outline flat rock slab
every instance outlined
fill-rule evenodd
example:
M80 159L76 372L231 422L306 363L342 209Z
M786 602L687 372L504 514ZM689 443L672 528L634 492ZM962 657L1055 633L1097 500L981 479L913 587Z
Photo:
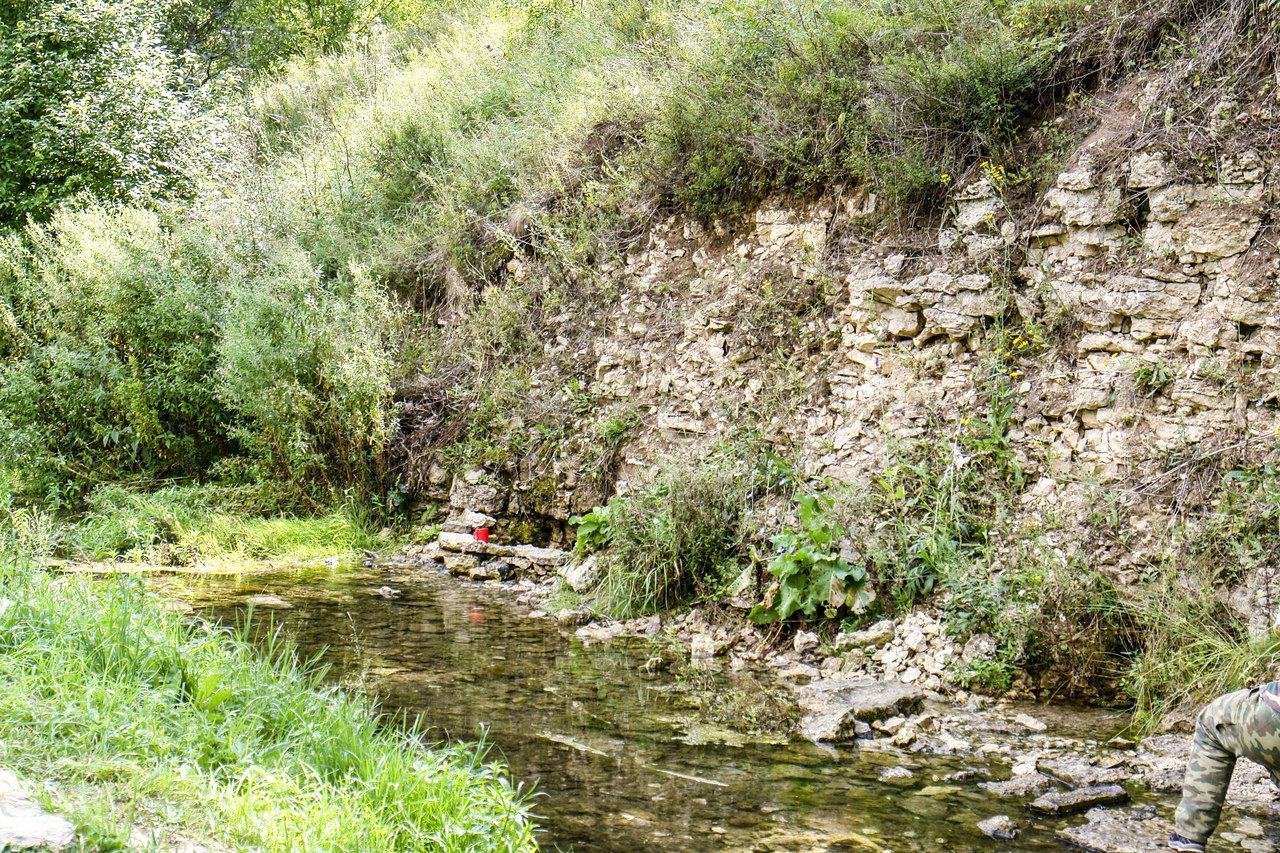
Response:
M1088 822L1082 825L1058 830L1055 835L1061 839L1093 853L1151 853L1167 850L1167 843L1172 827L1171 822L1156 817L1153 809L1145 808L1128 810L1100 808L1094 808L1086 814Z
M497 557L505 557L513 555L516 549L514 547L476 540L472 534L441 532L437 540L438 547L443 551L459 553Z
M63 817L45 812L30 799L14 774L5 770L0 770L0 850L64 850L70 848L76 840L75 828Z
M1084 787L1065 792L1054 792L1045 794L1028 804L1028 809L1039 814L1057 816L1072 814L1090 809L1097 806L1123 804L1129 800L1129 794L1123 787L1117 784Z
M246 603L251 604L256 607L270 609L291 609L294 605L276 596L270 595L255 595L246 599Z
M1134 773L1123 767L1103 767L1083 758L1073 757L1037 761L1037 770L1073 786L1092 786L1114 784L1126 781Z
M538 566L555 567L563 565L569 558L568 552L555 548L547 548L530 545L505 545L477 540L473 535L443 531L437 536L436 545L441 551L459 554L479 555L517 560Z
M864 724L896 716L908 715L918 711L926 695L921 688L895 682L828 680L814 681L797 690L798 705L806 712L799 727L801 735L813 741L836 742L853 740L866 730Z
M1010 797L1023 798L1033 795L1041 794L1055 787L1052 779L1038 771L1016 775L1007 780L983 782L979 783L979 787L1001 797Z

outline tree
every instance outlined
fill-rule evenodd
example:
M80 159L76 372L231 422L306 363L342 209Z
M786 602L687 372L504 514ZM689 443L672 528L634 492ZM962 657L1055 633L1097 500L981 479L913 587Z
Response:
M199 145L211 122L194 102L170 50L161 41L156 19L143 0L19 0L0 19L0 225L18 225L28 218L46 219L61 200L84 193L103 199L134 201L184 190L188 181L181 165L184 150Z

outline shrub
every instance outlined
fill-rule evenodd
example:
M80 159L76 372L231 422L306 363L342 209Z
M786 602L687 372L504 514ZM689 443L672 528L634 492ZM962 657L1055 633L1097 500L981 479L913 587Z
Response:
M602 611L620 617L669 609L721 591L726 582L740 573L753 534L746 522L756 502L769 494L788 493L793 483L792 470L756 436L748 434L719 444L697 461L670 457L651 482L571 521L578 526L579 553L597 553L604 570L592 596Z
M398 324L397 308L360 268L354 269L347 280L331 284L322 280L296 255L287 266L273 270L236 293L228 309L220 344L219 387L244 424L234 432L248 449L270 461L273 473L294 485L300 492L351 485L371 488L378 484L380 455L390 438L395 423L391 399L392 347Z
M358 550L377 546L377 537L360 510L351 505L323 514L289 512L289 505L261 486L224 486L206 485L167 485L149 493L116 485L101 486L86 497L86 510L71 523L59 527L59 549L71 559L112 560L120 558L153 564L186 565L202 560L231 557L241 559L311 560L335 556L344 557Z
M742 555L743 532L740 525L746 500L746 483L725 465L711 463L684 469L669 466L648 487L609 502L609 549L603 557L606 566L597 593L604 611L619 617L659 611L718 591Z
M64 481L131 476L165 476L197 473L228 448L223 426L229 415L209 378L215 367L222 295L196 257L164 230L157 216L134 209L97 209L57 215L48 228L33 225L22 235L0 236L0 303L13 322L0 344L0 431L10 460L47 489Z
M28 216L46 219L60 201L84 193L100 199L141 200L191 191L191 175L181 167L183 155L198 150L214 126L211 117L191 98L172 53L162 44L151 4L135 0L78 0L74 2L27 0L0 13L0 158L6 165L0 176L0 227L24 224Z

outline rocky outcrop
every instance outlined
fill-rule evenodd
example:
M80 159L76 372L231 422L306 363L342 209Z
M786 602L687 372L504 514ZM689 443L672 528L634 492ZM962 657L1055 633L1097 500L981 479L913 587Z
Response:
M810 203L768 201L737 226L704 225L676 216L657 223L619 259L597 270L616 297L592 317L566 310L549 321L545 355L589 374L584 406L580 434L554 445L513 413L535 451L492 469L448 470L440 457L423 458L418 498L443 504L453 515L437 548L419 554L476 578L503 577L504 567L548 577L557 563L463 541L483 521L502 538L515 518L547 521L544 541L569 545L568 518L646 482L672 453L694 457L749 424L798 463L801 477L847 483L874 483L896 447L916 438L949 448L967 425L989 414L993 370L1010 396L1009 449L1026 482L1000 523L1014 534L993 546L993 573L1019 564L1019 535L1035 535L1044 561L1067 570L1083 561L1123 587L1168 564L1185 538L1165 535L1174 519L1183 524L1213 506L1215 481L1224 466L1258 459L1280 424L1280 312L1275 310L1280 262L1266 205L1280 167L1273 153L1238 145L1206 165L1192 167L1168 150L1133 144L1142 81L1113 98L1097 129L1044 183L1049 188L1031 200L1014 193L1002 170L989 164L952 189L951 214L936 229L867 239L876 224L875 199L847 188ZM936 690L971 662L996 653L992 642L957 645L926 621L902 628L888 643L850 639L840 669ZM1280 597L1280 572L1258 564L1221 598L1259 629ZM594 429L608 417L624 414L628 428L603 467ZM1064 666L1054 695L1098 689L1090 679ZM1098 533L1100 505L1111 495L1123 536ZM590 588L591 563L568 574L578 592Z
M813 683L797 691L797 702L806 714L798 728L802 736L814 741L835 743L871 736L871 728L869 724L913 713L918 710L925 697L924 691L910 685L868 681L852 681L833 679Z

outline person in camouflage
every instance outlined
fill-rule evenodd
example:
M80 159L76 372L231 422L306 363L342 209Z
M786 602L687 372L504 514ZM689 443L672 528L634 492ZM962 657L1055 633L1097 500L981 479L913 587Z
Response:
M1175 815L1175 829L1168 846L1179 851L1204 851L1206 842L1217 827L1224 799L1238 758L1244 757L1259 763L1270 772L1274 782L1280 786L1280 681L1220 696L1204 708L1199 717L1182 789L1182 798Z

